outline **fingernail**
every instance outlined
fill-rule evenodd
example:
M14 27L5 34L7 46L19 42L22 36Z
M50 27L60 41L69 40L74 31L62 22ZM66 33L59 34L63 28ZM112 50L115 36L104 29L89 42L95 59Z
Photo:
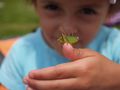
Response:
M28 86L27 85L27 90L34 90Z
M28 84L28 76L26 76L23 80L24 83L27 84Z
M73 49L72 45L68 43L65 43L63 46L63 48L69 49Z

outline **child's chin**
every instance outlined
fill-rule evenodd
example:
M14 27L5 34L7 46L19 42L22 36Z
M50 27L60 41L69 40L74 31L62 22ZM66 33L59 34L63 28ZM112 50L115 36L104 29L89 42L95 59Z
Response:
M76 44L74 44L73 47L79 49L79 48L83 48L83 45L78 43Z

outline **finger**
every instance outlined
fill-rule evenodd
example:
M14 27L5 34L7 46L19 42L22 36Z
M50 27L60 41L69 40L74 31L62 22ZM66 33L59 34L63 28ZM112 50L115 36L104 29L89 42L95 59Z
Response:
M77 81L77 79L75 78L70 78L72 79L68 79L56 80L48 80L50 81L47 80L43 81L31 79L28 80L28 85L32 88L36 90L75 90L75 86L73 85L76 85Z
M62 64L52 67L46 68L44 69L31 71L28 76L31 78L35 79L44 80L48 80L59 79L62 78L60 79L67 78L75 77L75 73L74 72L76 71L75 66L76 68L76 64L73 63L75 62L71 62L69 63Z
M28 86L26 90L34 90L36 89L32 89L32 88Z
M83 58L95 56L97 53L98 55L98 53L92 50L88 49L76 49L72 47L73 46L67 43L66 42L63 46L63 53L65 57L69 59L75 61L73 60L78 60Z

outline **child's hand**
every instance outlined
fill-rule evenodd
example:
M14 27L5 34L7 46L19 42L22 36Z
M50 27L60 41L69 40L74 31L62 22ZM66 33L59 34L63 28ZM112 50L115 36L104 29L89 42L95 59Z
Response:
M98 53L94 51L87 49L74 49L69 45L68 44L69 48L65 45L67 45L66 43L63 48L63 51L66 57L70 58L73 62L63 64L48 68L40 70L31 71L27 78L24 79L24 82L32 89L27 89L30 90L69 90L120 90L120 67L118 64L114 63Z

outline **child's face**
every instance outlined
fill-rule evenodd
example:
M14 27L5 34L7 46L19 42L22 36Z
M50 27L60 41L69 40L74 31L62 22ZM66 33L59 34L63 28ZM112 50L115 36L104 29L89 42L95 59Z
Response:
M85 47L95 36L102 24L104 23L108 13L109 5L109 0L72 0L37 0L36 3L37 1L36 7L38 14L40 18L41 24L40 24L43 30L43 33L44 37L49 45L57 50L61 53L61 47L62 45L57 40L61 35L63 33L67 35L75 35L79 36L79 42L74 46L77 47Z

